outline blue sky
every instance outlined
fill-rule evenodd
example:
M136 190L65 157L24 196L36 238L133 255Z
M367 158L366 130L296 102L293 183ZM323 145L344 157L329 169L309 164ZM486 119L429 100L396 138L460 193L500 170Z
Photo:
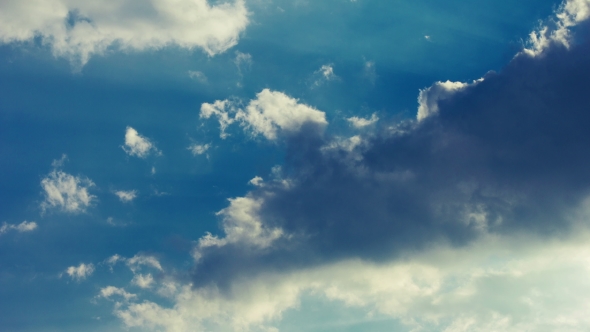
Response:
M495 331L588 331L590 186L588 148L587 77L590 72L589 1L493 1L255 0L110 0L99 3L86 0L7 0L0 5L0 331Z

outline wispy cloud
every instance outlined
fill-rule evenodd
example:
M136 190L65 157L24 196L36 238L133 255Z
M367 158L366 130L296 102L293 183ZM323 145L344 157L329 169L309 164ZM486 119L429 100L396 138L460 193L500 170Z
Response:
M79 266L71 266L66 269L65 273L75 280L78 281L85 279L94 273L95 269L95 267L92 263L88 264L81 263Z
M114 194L119 198L121 202L125 202L124 203L133 201L137 196L137 190L125 191L119 190L121 191L115 191Z
M8 232L13 230L19 232L29 232L35 230L38 226L36 222L32 222L24 221L22 223L15 225L16 224L11 224L3 223L1 227L0 228L0 235L1 235Z

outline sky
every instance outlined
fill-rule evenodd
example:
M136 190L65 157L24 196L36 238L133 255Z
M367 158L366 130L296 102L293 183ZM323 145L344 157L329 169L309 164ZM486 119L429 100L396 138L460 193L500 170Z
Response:
M590 145L588 93L590 89L590 0L479 0L475 1L393 0L104 0L2 0L0 10L0 331L55 331L268 332L323 331L369 332L590 331Z

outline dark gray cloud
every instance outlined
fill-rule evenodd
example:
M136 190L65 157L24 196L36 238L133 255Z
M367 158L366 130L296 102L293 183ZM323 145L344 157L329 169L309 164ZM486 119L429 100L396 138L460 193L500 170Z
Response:
M324 137L315 130L303 130L287 140L287 155L284 172L295 184L289 187L268 185L252 192L251 196L265 199L258 215L268 227L281 227L291 238L277 240L273 247L249 253L240 245L209 248L195 275L196 281L221 280L225 277L254 270L253 266L280 269L347 257L381 260L444 240L460 246L484 233L531 232L542 236L567 231L571 223L571 212L588 195L590 187L590 101L590 48L586 25L579 27L577 44L569 49L555 44L538 57L518 56L499 73L488 73L483 81L468 87L439 102L439 113L418 123L411 121L396 125L396 129L383 128L378 136L365 138L365 147L349 153L346 149L325 149L334 139ZM354 152L363 158L354 158Z

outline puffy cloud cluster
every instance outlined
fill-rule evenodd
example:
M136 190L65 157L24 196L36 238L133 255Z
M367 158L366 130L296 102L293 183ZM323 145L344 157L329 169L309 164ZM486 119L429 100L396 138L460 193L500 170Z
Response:
M41 207L44 211L50 208L58 208L64 212L75 213L84 212L92 203L97 198L89 193L89 188L93 187L94 183L90 180L86 178L77 177L56 169L51 172L41 181L41 185L44 191L45 196L45 200L41 203Z
M65 57L78 66L84 65L93 54L101 55L113 49L142 51L148 49L157 49L173 45L187 49L200 48L210 55L223 52L237 43L240 33L244 31L249 22L247 9L243 0L237 0L211 6L207 0L151 0L147 1L121 0L106 0L99 3L89 0L33 0L29 1L5 0L0 3L0 42L6 43L30 41L39 36L44 44L49 45L56 56Z
M204 103L201 107L200 117L207 119L212 116L216 116L220 124L222 139L228 135L225 132L228 126L237 121L246 129L252 132L253 135L262 135L269 140L276 140L281 132L290 135L297 133L307 124L313 125L322 128L328 124L325 117L325 113L305 104L298 103L297 99L292 98L281 92L265 89L258 93L256 99L250 101L245 109L241 109L228 100L220 101L216 101L212 104Z

